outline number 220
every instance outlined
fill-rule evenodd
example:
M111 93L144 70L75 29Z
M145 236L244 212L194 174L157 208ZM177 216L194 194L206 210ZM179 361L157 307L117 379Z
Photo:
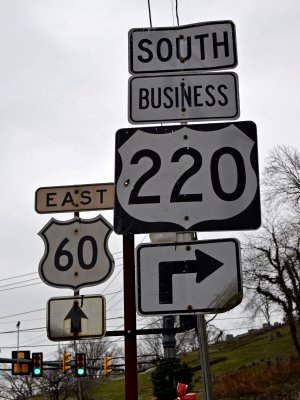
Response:
M230 147L223 147L213 153L210 163L210 171L212 186L215 193L219 198L225 201L232 201L236 200L243 194L246 183L246 173L243 158L239 151ZM181 157L187 155L193 158L193 164L177 179L171 192L170 203L183 202L198 202L203 200L203 193L181 193L182 188L189 178L196 174L202 168L202 156L200 152L193 148L189 147L184 147L175 151L170 160L171 163L176 163L180 161ZM160 203L160 196L156 194L144 196L139 194L144 184L158 173L161 167L161 159L158 153L150 149L143 149L134 154L130 162L132 164L138 164L142 158L149 158L152 162L152 166L138 179L131 192L129 198L129 204L139 204ZM237 174L237 183L235 189L230 193L224 191L221 184L219 172L219 163L222 156L230 154L235 162Z

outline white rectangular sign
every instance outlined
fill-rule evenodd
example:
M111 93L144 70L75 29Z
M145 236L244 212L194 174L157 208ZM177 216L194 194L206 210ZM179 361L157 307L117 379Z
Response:
M240 256L240 245L237 239L221 239L219 240L197 241L181 243L149 244L143 244L137 247L138 312L143 315L168 314L201 313L214 313L227 311L238 305L242 299L242 290Z
M238 78L236 74L231 72L223 73L210 73L177 75L158 75L131 77L129 81L129 91L128 114L129 122L133 124L144 123L154 123L178 121L216 120L221 119L238 119L239 113Z
M129 72L132 74L149 73L179 71L192 71L216 69L234 68L237 64L237 59L235 25L232 21L216 21L173 27L147 28L134 28L129 31Z
M105 335L106 327L106 322L105 309L106 305L104 296L98 295L86 295L84 296L62 297L49 298L47 305L47 333L49 340L56 341L96 337L101 337Z
M76 212L96 210L102 210L113 209L114 205L114 183L103 183L101 184L93 184L65 186L51 187L42 187L36 190L35 197L35 208L38 213Z

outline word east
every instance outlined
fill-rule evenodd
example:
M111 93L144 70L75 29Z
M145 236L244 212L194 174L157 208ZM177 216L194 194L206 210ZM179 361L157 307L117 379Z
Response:
M92 194L89 190L84 190L77 194L72 194L70 191L66 192L61 202L61 204L57 204L57 200L58 200L56 192L51 192L47 193L46 198L46 206L49 207L63 206L67 205L78 206L78 204L82 205L86 205L90 204L93 200ZM102 204L104 200L104 193L107 192L107 189L100 189L95 191L99 194L98 195L99 204Z

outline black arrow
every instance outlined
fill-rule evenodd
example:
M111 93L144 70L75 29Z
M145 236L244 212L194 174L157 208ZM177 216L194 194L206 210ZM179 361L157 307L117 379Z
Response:
M192 273L196 273L196 282L199 283L221 267L223 263L219 261L205 253L197 249L195 251L196 260L179 261L175 261L159 262L159 304L172 304L173 300L173 296L172 277L175 274Z
M71 319L71 332L75 335L73 336L78 336L78 333L81 332L81 321L83 318L88 319L88 318L79 306L78 301L74 301L74 302L73 306L64 319L65 320Z

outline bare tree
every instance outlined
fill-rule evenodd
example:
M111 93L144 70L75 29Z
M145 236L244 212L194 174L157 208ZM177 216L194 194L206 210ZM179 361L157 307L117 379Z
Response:
M195 330L196 329L191 329L191 330L184 332L176 334L176 354L180 355L190 353L188 352L196 351L199 347L197 334Z
M271 318L273 313L278 310L278 307L267 297L258 293L256 290L248 290L246 293L245 300L244 305L245 303L244 310L250 313L250 320L254 321L257 318L261 316L263 317L268 325L271 326Z
M245 283L248 289L252 289L281 308L289 324L292 338L297 352L300 357L300 345L297 336L297 328L296 319L300 314L300 221L294 216L286 215L283 217L275 217L272 221L266 220L258 233L250 238L244 245L243 256L244 264L246 268L244 276Z
M51 400L57 400L59 399L64 400L68 398L72 393L73 395L76 393L77 385L77 381L72 373L63 374L59 369L54 369L44 370L43 377L36 380L39 393L44 395L47 398Z
M268 321L270 316L270 303L282 310L289 325L292 338L298 354L300 355L300 346L297 336L297 327L296 320L300 315L300 220L299 216L300 210L300 154L296 148L285 146L276 146L268 158L264 172L263 184L265 216L262 228L245 242L243 264L247 267L244 276L246 288L253 292L250 296L253 314L264 312Z
M269 204L274 204L274 202L281 203L289 202L294 208L298 208L300 203L300 154L296 148L285 146L276 146L267 159L267 164L264 171L264 177L263 182L265 197Z
M36 381L29 375L21 376L15 375L11 375L11 371L1 371L0 380L0 398L7 400L24 400L32 398L36 392L37 388Z
M163 358L162 335L152 334L150 335L142 335L139 337L138 344L137 353L138 351L139 367L142 368L147 368L153 365L152 363L159 359ZM161 328L163 323L161 317L149 318L149 322L145 328Z

